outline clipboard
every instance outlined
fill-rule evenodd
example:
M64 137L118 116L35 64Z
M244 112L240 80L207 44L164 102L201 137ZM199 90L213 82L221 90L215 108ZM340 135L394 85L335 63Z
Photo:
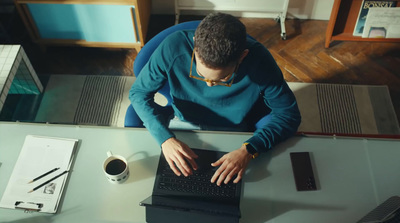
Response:
M15 204L15 209L21 209L27 212L40 212L43 207L43 204L41 203L36 203L30 202L26 203L22 201L16 201Z
M29 212L33 212L56 213L70 172L71 165L73 162L79 140L75 139L59 138L49 137L43 136L27 135L20 153L13 170L5 191L0 201L0 207L3 208L17 209Z

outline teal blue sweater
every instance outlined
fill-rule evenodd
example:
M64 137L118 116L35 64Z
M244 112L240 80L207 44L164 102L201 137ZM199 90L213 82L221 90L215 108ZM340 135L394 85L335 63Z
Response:
M189 77L190 64L193 47L194 30L178 31L167 37L155 51L136 79L130 91L130 99L134 108L146 127L160 145L167 139L176 136L168 127L168 123L165 119L165 115L160 112L153 99L156 92L168 81L171 90L170 95L173 100L172 105L175 115L182 120L203 126L225 127L241 131L252 128L246 124L246 116L259 97L263 97L264 102L271 110L271 118L269 122L255 131L252 137L247 140L257 151L263 152L289 137L295 133L300 123L300 115L294 95L283 78L281 71L267 49L255 40L248 38L247 43L249 53L240 65L233 83L232 87L218 86L208 87L205 82L198 80ZM191 75L197 75L194 61Z

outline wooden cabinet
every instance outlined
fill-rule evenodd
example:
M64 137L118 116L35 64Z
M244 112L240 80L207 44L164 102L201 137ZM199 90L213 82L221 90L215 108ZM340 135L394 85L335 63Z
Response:
M281 35L282 39L286 39L285 22L288 7L289 3L289 0L175 0L175 5L176 25L179 21L180 12L184 10L193 10L216 11L234 11L245 12L262 13L262 14L275 19L280 22L281 28Z
M18 11L33 41L43 46L50 45L73 45L93 47L135 48L138 52L144 44L150 16L151 4L151 0L14 0Z
M400 40L399 38L363 38L359 36L353 36L354 27L358 18L359 11L363 0L335 0L332 10L326 33L325 47L328 48L333 41L359 41L392 42L399 42ZM397 6L398 8L400 5L400 1L398 1Z

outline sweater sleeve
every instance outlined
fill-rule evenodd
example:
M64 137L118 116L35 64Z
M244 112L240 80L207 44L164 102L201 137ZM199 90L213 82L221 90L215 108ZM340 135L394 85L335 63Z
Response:
M168 42L172 40L168 37L153 53L148 62L142 69L131 88L129 94L129 98L134 109L148 130L160 145L167 139L175 136L173 132L168 127L169 120L162 111L162 107L155 103L154 98L155 93L167 82L167 74L170 64L169 58L170 58L168 46Z
M301 117L296 100L296 98L284 79L281 71L270 53L266 50L267 55L264 62L261 64L266 64L269 72L264 75L260 75L259 83L261 83L260 88L260 92L266 105L271 109L270 118L268 122L263 126L255 131L252 137L245 142L252 144L251 145L259 152L264 152L270 149L277 144L292 136L296 132L301 121Z

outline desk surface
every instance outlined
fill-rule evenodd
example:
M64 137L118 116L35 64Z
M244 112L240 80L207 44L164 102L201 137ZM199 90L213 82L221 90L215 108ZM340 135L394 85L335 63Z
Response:
M300 137L296 136L279 145L274 149L252 161L244 178L244 187L241 202L242 222L250 223L272 222L276 223L291 222L296 218L296 222L355 222L379 204L394 195L400 195L400 163L397 159L400 155L400 140L387 140L352 138L312 137ZM0 196L2 196L26 135L30 134L80 139L77 155L61 206L58 214L24 213L18 210L0 209L0 222L34 223L59 222L145 222L145 209L138 203L151 194L160 151L155 141L146 129L49 125L43 124L0 123ZM226 151L234 150L251 135L246 133L196 132L176 132L177 136L190 146L195 147ZM289 152L306 151L311 152L318 187L318 191L304 192L296 191L290 160ZM131 174L128 180L123 185L115 185L108 183L101 169L108 150L127 157Z

